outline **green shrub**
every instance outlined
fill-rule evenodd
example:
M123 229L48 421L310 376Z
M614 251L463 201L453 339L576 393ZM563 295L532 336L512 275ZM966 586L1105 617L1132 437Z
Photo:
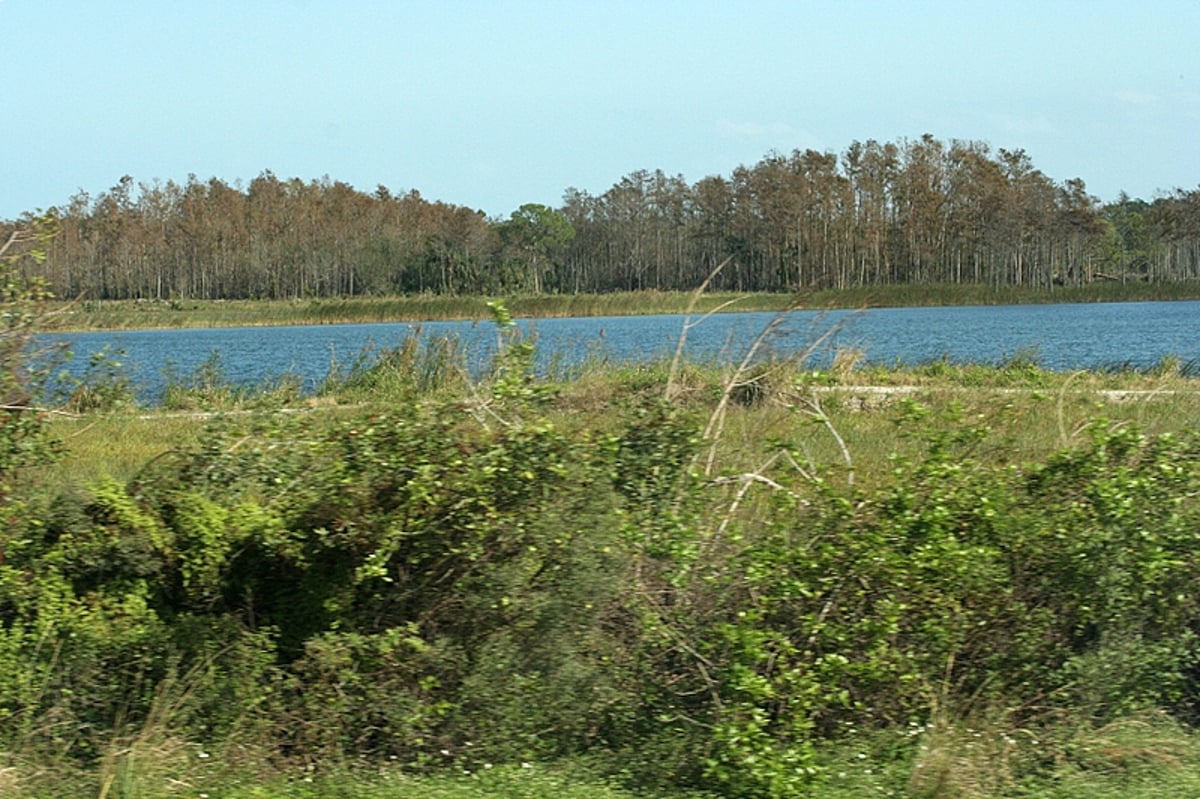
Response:
M932 797L952 789L1003 791L1052 767L1034 757L1010 762L1003 735L969 746L982 721L1005 734L1069 718L1088 728L1152 707L1188 718L1198 702L1194 640L1200 620L1194 533L1200 526L1200 439L1191 434L1149 436L1132 427L1096 422L1079 445L1034 463L1013 462L1003 428L1023 420L900 404L895 420L913 439L907 455L892 458L889 479L867 487L829 478L785 433L768 453L726 455L719 432L704 440L693 405L662 402L651 390L606 403L603 425L553 417L557 388L533 374L533 349L509 332L491 374L464 399L405 387L410 402L333 414L246 415L212 420L200 442L158 457L126 484L108 480L48 499L14 477L7 507L26 510L7 527L0 573L0 746L53 751L136 786L130 751L176 751L176 740L244 741L307 763L381 758L422 770L585 756L642 785L700 786L731 796L775 799L833 786L826 751L877 736L904 736L890 757L889 784ZM906 762L933 776L898 780ZM752 473L731 468L760 454Z

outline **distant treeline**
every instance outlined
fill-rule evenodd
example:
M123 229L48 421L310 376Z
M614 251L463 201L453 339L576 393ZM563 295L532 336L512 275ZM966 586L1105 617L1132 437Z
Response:
M1104 205L1077 179L1058 183L1035 168L1026 153L969 141L942 142L928 135L917 140L853 142L841 155L811 150L769 154L756 164L692 183L659 171L632 172L599 196L568 188L558 209L530 203L503 220L468 208L424 199L416 190L396 195L382 185L369 194L328 178L306 182L265 172L244 186L215 179L140 183L128 176L97 197L81 192L50 212L62 227L42 268L57 295L98 299L213 299L318 297L393 294L597 293L618 290L685 290L697 287L717 264L729 261L711 287L718 290L773 291L901 284L950 283L1041 288L1106 280L1182 281L1200 278L1200 189L1175 191L1148 201L1126 197Z

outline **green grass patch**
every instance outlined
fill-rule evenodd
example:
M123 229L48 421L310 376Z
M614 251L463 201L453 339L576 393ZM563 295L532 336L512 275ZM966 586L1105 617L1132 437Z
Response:
M1165 369L1119 372L1052 373L1024 363L994 367L935 363L908 368L848 367L844 364L823 372L785 366L765 370L754 392L731 404L724 434L729 468L752 468L768 446L787 442L812 463L841 470L846 460L831 427L843 441L858 479L873 483L887 479L893 454L911 453L920 441L903 422L905 403L918 403L929 409L925 424L946 425L966 420L995 427L1006 444L993 446L994 457L1012 461L1032 460L1081 442L1085 426L1098 415L1120 424L1137 424L1151 434L1187 429L1200 413L1200 379ZM52 418L52 431L62 442L66 457L46 470L46 479L84 483L106 475L127 480L143 463L171 449L195 443L213 414L302 414L315 422L440 397L470 399L484 389L468 381L450 342L424 349L409 341L378 359L348 365L313 397L301 398L285 390L258 392L228 388L218 376L196 377L177 385L175 405L160 409L125 408L114 412ZM565 428L607 429L632 397L662 397L666 392L669 368L664 364L596 364L577 368L569 378L551 382L557 394L544 410ZM691 363L679 375L677 401L700 412L715 405L730 370Z
M67 771L52 775L14 759L0 757L0 794L9 799L76 799L82 795L112 799L176 799L180 797L219 797L223 799L468 799L713 799L713 795L698 791L676 790L641 791L625 787L575 763L525 763L501 765L482 763L471 768L446 768L430 773L416 773L385 765L372 767L353 763L298 765L282 768L261 767L245 761L251 752L234 753L232 761L222 759L222 755L193 746L177 752L163 748L142 750L143 759L126 764L129 768L99 776L95 773Z
M1010 724L996 718L953 719L941 716L925 724L914 723L879 732L852 732L844 740L821 751L825 776L812 793L825 799L858 799L862 797L897 797L903 799L1130 799L1188 799L1200 791L1200 735L1160 713L1143 713L1096 726L1065 718L1053 723Z

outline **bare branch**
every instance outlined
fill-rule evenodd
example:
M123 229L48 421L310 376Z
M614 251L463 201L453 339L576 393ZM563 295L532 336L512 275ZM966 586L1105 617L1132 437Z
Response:
M854 485L854 467L849 450L844 440L833 425L832 421L823 409L815 391L813 391L808 401L811 407L809 413L821 422L832 436L838 446L847 469L847 484Z
M0 257L3 257L11 247L21 240L20 230L15 230L10 233L9 237L2 246L0 244Z

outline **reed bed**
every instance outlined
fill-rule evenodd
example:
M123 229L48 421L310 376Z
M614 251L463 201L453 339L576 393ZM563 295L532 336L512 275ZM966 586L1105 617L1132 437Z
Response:
M741 311L777 311L786 307L797 309L845 309L880 307L1189 300L1200 298L1200 283L1101 283L1077 287L1057 287L1039 290L978 285L899 285L799 292L794 295L762 293L709 292L699 296L684 292L635 291L595 295L515 296L504 301L514 316L539 318L663 314L704 313L716 310ZM429 321L487 319L489 297L412 295L402 296L275 300L157 300L85 301L54 304L42 324L45 329L67 331Z
M281 300L191 300L87 301L51 305L41 327L47 330L64 331L150 329L431 321L488 319L487 304L496 298L415 295L408 296ZM512 298L505 303L515 317L554 317L665 314L682 313L688 308L690 294L645 291L599 295L554 295ZM705 311L723 308L740 311L778 310L789 303L786 295L715 293L704 298L697 309Z
M904 284L881 286L864 286L844 289L822 290L803 294L802 299L808 308L911 307L980 305L1002 305L1136 301L1171 301L1200 299L1200 281L1163 283L1103 281L1078 286L1057 286L1035 289L1025 287L972 284Z

